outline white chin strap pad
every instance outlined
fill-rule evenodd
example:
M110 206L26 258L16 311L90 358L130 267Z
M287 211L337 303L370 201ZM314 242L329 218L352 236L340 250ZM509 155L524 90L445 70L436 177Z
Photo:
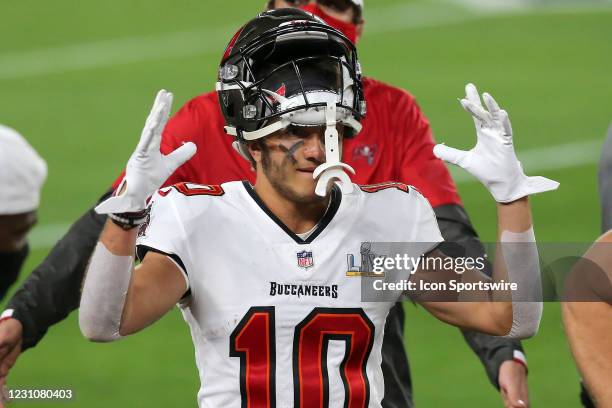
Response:
M355 174L354 168L344 163L340 162L340 151L339 138L336 126L337 121L336 112L336 106L335 102L328 102L325 111L326 127L324 141L326 156L326 162L318 166L313 173L313 178L319 178L314 192L321 197L327 196L328 187L329 183L334 180L338 181L343 194L349 194L353 192L353 185L349 177L344 170L345 169Z

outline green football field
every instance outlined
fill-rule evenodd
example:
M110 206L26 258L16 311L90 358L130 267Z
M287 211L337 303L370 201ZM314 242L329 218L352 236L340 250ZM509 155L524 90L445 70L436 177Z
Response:
M537 237L540 242L589 242L599 235L600 218L596 176L600 147L612 116L610 105L612 98L612 1L494 0L368 0L365 8L366 28L359 49L365 74L412 91L430 120L437 139L455 147L470 148L475 139L473 123L456 101L468 81L495 95L512 119L517 149L527 173L545 175L561 182L560 190L532 198ZM227 41L239 26L261 9L263 1L179 0L168 2L153 0L87 2L72 0L38 1L3 1L0 8L0 121L21 131L49 164L49 176L43 192L40 221L30 240L34 249L22 273L22 279L44 258L54 241L102 194L121 170L134 147L156 91L162 87L175 92L175 110L193 96L213 89L217 64ZM15 402L14 406L119 407L196 406L198 379L189 331L176 310L149 329L117 344L89 344L79 333L76 313L54 327L37 347L23 354L9 378L10 388L68 388L76 393L73 402ZM482 367L457 330L439 323L422 310L407 304L406 340L412 364L416 403L421 407L482 407L501 406L497 392L488 382ZM538 337L524 342L530 365L529 385L533 407L578 407L578 376L562 329L559 303L547 303ZM454 173L465 205L484 241L495 239L495 206L485 189L461 172Z

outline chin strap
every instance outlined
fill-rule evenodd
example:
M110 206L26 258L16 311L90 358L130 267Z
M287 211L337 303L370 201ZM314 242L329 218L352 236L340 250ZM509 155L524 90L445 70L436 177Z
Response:
M339 182L340 187L343 194L349 194L353 192L353 185L349 177L343 169L347 170L353 174L355 174L354 168L344 163L340 162L340 153L339 138L336 126L337 121L336 116L336 103L327 102L325 114L326 118L326 128L324 141L326 156L326 162L318 166L313 173L313 178L318 179L315 191L316 194L323 197L326 196L329 183L335 179Z

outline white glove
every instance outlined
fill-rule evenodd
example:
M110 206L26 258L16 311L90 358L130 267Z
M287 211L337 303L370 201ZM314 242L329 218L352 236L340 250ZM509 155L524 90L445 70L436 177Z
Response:
M104 201L95 208L96 212L100 214L113 214L133 212L137 212L145 209L147 205L146 200L153 195L176 169L192 157L196 151L196 145L191 142L186 143L165 157L160 152L161 135L169 116L173 97L172 93L165 90L160 90L157 95L151 111L145 123L138 146L128 161L126 168L126 174L116 191L116 195Z
M508 203L529 195L557 189L560 183L544 177L527 177L524 173L521 165L514 152L512 130L507 112L501 109L492 96L487 93L483 93L482 98L488 110L483 107L476 87L471 83L466 85L466 97L460 101L463 108L473 116L477 133L477 145L469 151L464 151L449 147L443 144L435 145L433 152L436 157L461 167L478 179L490 192L498 203Z

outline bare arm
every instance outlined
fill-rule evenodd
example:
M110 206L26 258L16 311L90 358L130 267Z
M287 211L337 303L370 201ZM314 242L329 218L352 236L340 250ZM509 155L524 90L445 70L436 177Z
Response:
M512 325L512 301L502 301L509 298L509 294L501 291L494 293L487 291L470 291L470 301L455 301L460 299L448 299L451 301L438 301L442 299L433 294L435 301L419 301L429 312L439 319L455 326L500 336L508 334ZM498 242L502 243L502 232L522 233L530 229L532 225L530 206L526 197L507 204L497 204L498 220ZM460 275L452 271L444 270L427 271L419 270L414 276L414 280L431 279L433 272L437 275L436 280L447 283L454 279L463 282L493 282L508 281L507 269L501 251L500 244L498 244L498 253L494 264L492 279L477 270L470 270ZM428 256L447 258L444 254L439 251L435 251ZM499 299L504 295L506 299Z
M174 306L183 296L187 290L186 282L178 266L166 256L155 252L148 252L141 264L133 270L121 319L120 332L122 336L132 334L150 325L160 318ZM137 229L125 231L110 221L108 221L99 241L112 253L121 256L133 256L136 241Z
M520 399L528 402L528 393L526 381L526 370L518 361L523 361L524 351L521 342L517 340L494 336L489 336L477 331L467 330L461 330L465 340L481 361L489 379L494 386L499 389L506 398L513 400ZM463 249L465 255L474 258L484 258L486 252L465 210L459 205L442 205L434 208L440 231L445 241L455 243ZM487 276L492 276L492 265L485 261L483 271Z
M595 244L587 252L583 260L577 263L566 283L566 299L575 301L562 302L563 319L566 332L574 358L590 394L600 407L612 405L612 391L610 387L612 380L612 341L609 336L604 334L612 332L612 253L609 248L612 243L612 229L598 239Z
M128 292L120 326L120 332L123 336L132 334L152 324L166 313L182 298L187 290L186 282L178 266L166 256L155 252L148 252L142 263L134 271Z

